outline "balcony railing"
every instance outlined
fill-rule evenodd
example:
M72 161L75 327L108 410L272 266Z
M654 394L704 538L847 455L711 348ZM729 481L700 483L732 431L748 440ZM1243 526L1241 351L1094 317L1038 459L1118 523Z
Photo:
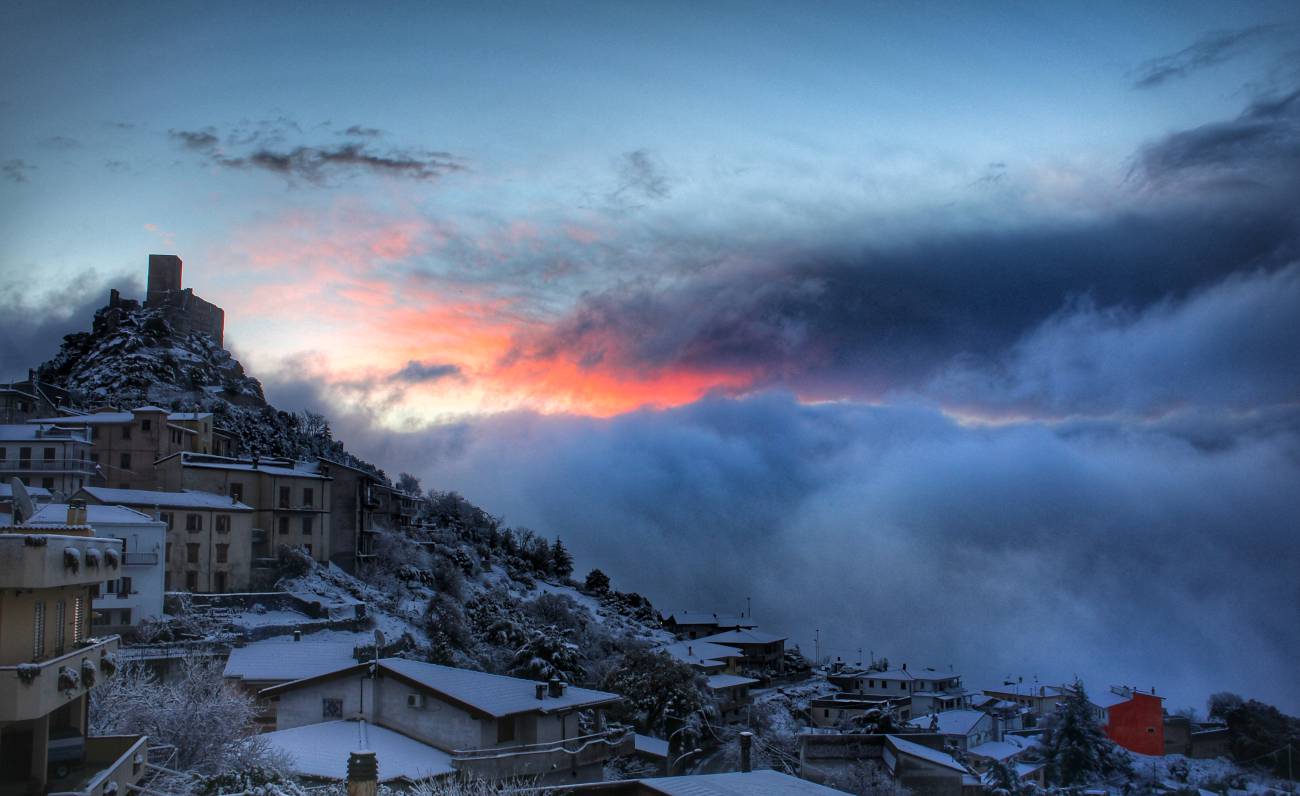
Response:
M85 755L83 763L66 778L48 782L50 796L99 796L103 794L126 794L145 776L149 750L147 736L92 736L86 738Z
M156 552L128 552L123 554L123 563L128 566L143 565L154 565L158 563L160 555Z
M548 774L602 764L616 755L631 755L634 751L634 734L618 729L564 740L537 744L469 750L457 750L452 753L452 765L462 774L485 779L496 779L516 777L540 777Z
M95 463L86 460L74 459L9 459L0 461L0 472L15 473L59 472L89 475L93 475L97 472Z
M19 721L41 717L61 707L112 676L116 670L115 654L119 646L119 636L110 636L105 638L94 640L83 647L60 656L39 662L0 666L0 722Z

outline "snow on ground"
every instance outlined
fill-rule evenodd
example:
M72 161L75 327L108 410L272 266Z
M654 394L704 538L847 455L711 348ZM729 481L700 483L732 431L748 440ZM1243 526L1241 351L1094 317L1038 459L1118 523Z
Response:
M1256 769L1245 769L1227 758L1201 759L1188 758L1182 755L1150 756L1133 753L1135 776L1139 779L1152 779L1175 788L1185 785L1218 791L1217 787L1210 786L1227 785L1229 794L1259 794L1294 793L1295 785L1284 780L1269 776L1266 772ZM1171 769L1183 766L1187 769L1186 783L1181 782ZM1231 785L1244 785L1244 788L1236 788Z
M320 723L266 733L261 736L273 749L283 752L292 760L290 768L298 775L333 780L346 780L346 765L349 753L359 750L370 750L376 753L380 782L404 777L413 781L430 777L453 773L450 755L399 733L376 725L347 720Z
M234 614L230 620L232 624L246 628L262 627L276 625L295 625L306 624L316 621L301 612L285 610L268 610L264 612L246 611Z

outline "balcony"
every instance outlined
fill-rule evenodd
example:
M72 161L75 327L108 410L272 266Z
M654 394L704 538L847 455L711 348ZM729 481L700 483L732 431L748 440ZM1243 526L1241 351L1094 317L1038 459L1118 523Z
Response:
M51 529L47 532L0 533L0 572L4 573L0 589L43 589L90 584L113 578L120 570L122 542L118 539L76 535L76 530Z
M604 732L565 740L538 744L470 750L458 750L453 752L452 766L462 775L491 780L516 777L527 778L540 777L602 765L614 756L632 755L635 750L634 734L621 730L609 730Z
M115 654L119 646L119 636L111 636L91 642L83 647L58 657L39 662L0 666L0 722L20 721L44 716L82 695L114 674L116 670Z
M123 563L127 566L149 566L156 565L159 560L159 554L156 552L129 552L123 554Z
M86 475L94 475L97 471L96 464L87 460L73 459L16 459L0 463L0 472L18 474L41 473L68 473Z
M147 736L93 736L85 738L85 755L81 764L68 771L65 776L49 779L46 791L52 796L104 796L115 792L120 796L136 786L145 774L148 753Z

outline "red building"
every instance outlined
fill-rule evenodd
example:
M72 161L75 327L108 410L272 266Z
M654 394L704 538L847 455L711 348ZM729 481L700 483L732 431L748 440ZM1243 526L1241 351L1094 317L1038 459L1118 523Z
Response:
M1089 697L1097 711L1096 715L1107 735L1119 745L1133 752L1146 755L1161 756L1165 754L1164 743L1163 697L1128 687L1113 687L1108 691Z

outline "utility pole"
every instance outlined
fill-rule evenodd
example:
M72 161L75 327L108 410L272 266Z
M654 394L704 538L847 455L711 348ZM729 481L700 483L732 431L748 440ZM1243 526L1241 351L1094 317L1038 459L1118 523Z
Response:
M815 649L816 665L821 665L820 644L820 628L815 628Z
M747 596L746 599L747 608L746 609L746 618L752 621L752 608L751 597Z

